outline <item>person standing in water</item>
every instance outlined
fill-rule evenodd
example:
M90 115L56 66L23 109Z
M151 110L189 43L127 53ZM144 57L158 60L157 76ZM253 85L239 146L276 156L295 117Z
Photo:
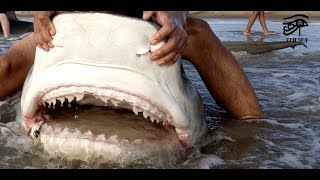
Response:
M251 35L251 29L257 17L259 16L259 20L261 25L264 32L264 35L272 35L277 34L277 32L271 31L268 30L265 19L265 12L263 11L252 11L254 12L250 15L248 23L246 28L243 34L247 36L250 35Z

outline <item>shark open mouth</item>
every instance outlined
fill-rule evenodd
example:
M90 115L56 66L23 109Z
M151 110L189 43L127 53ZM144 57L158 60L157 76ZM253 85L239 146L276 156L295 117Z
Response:
M93 87L80 87L70 86L68 87L60 87L56 89L52 90L40 97L41 101L38 102L39 105L37 109L37 115L32 118L26 118L25 121L26 126L32 128L31 133L32 136L36 137L39 131L35 130L41 128L34 124L42 124L43 122L52 121L52 117L49 116L49 112L56 111L63 109L63 107L69 107L64 110L66 110L74 106L78 109L82 105L93 105L97 106L106 107L106 109L110 109L111 106L114 109L125 109L130 110L136 115L142 114L144 118L149 120L153 123L161 124L164 126L169 126L175 127L173 122L172 117L168 111L163 107L150 99L136 95L126 92L114 89L104 89ZM183 130L176 129L177 133L181 132ZM74 118L78 119L77 114Z
M32 113L26 115L24 121L25 127L30 128L29 132L31 136L39 141L47 152L52 155L65 157L71 159L79 159L85 161L95 161L100 158L100 161L114 161L125 156L130 156L130 160L137 158L144 159L152 154L162 155L175 154L174 157L178 157L178 152L181 152L182 148L188 144L188 129L178 124L174 120L169 108L175 107L157 102L156 97L140 93L133 89L127 89L109 86L100 87L90 85L79 85L76 81L73 85L50 88L37 94L35 112L33 116ZM145 84L145 90L151 88ZM40 84L45 81L38 80ZM119 69L113 69L113 73ZM53 82L60 82L57 79ZM90 66L86 67L90 71ZM87 72L87 76L91 77ZM159 159L167 159L163 157Z
M169 154L177 154L185 147L192 146L207 130L204 108L200 95L185 75L181 65L181 59L171 66L160 66L150 59L150 53L162 46L164 41L155 46L150 46L150 40L153 34L157 32L158 27L144 20L115 15L96 13L66 13L56 16L53 20L57 32L53 40L54 48L48 52L37 49L34 65L30 71L23 88L21 103L23 125L30 134L50 154L54 156L62 156L68 159L78 159L86 161L97 159L108 162L121 159L129 159L133 161L137 159L174 159Z
M37 123L29 122L25 124L32 124L30 131L30 135L37 139L43 144L46 151L52 155L65 157L71 159L79 159L85 161L97 161L97 159L104 162L109 161L114 161L125 156L131 156L128 159L150 158L150 154L170 157L171 156L178 157L178 152L182 151L182 145L176 132L170 114L164 108L160 108L152 102L134 95L120 91L108 89L100 89L92 87L72 87L61 87L53 90L43 95L39 103L37 116L32 119L37 119ZM56 98L56 94L61 95ZM167 159L163 157L160 159Z

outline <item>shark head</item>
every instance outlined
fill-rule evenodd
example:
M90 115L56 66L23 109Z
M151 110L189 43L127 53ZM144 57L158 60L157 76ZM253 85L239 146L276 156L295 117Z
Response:
M150 59L150 53L161 47L166 42L162 42L155 46L150 45L150 39L157 31L159 27L152 23L140 19L117 15L98 13L65 13L56 16L53 20L57 32L53 40L54 48L47 52L40 49L36 50L35 62L26 79L23 89L21 101L22 119L22 124L34 139L42 145L45 151L52 155L87 161L94 158L106 161L111 161L122 158L135 151L141 154L152 154L156 151L177 151L194 145L207 130L206 118L202 99L184 73L180 58L175 64L168 66L160 66Z

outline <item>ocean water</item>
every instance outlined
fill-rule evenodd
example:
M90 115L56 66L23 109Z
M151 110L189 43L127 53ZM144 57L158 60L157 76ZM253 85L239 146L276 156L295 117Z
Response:
M316 169L320 168L320 47L320 23L316 21L310 21L308 26L301 29L302 37L308 39L306 43L307 47L298 46L294 49L289 48L258 55L251 55L244 52L233 52L251 81L265 115L264 119L253 121L242 121L231 119L224 111L216 105L195 69L190 63L184 62L186 72L191 81L200 93L205 105L207 116L209 132L196 148L190 149L182 159L177 162L173 168L212 169L223 168L268 168L276 169L289 168ZM71 162L61 159L52 158L34 146L32 139L26 135L14 118L14 109L6 109L2 106L6 103L17 104L16 100L8 102L0 102L0 168L101 168L101 166L78 162ZM242 34L248 19L223 19L215 18L206 20L219 38L223 41L253 40L270 41L281 41L287 38L282 32L283 25L281 20L267 20L268 29L279 32L279 34L265 37L261 32L260 23L256 22L252 29L252 37L248 38ZM8 50L14 41L14 38L10 40L0 40L0 54Z

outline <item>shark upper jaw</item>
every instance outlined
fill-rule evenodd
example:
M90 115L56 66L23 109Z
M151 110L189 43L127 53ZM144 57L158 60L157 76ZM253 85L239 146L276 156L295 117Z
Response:
M145 118L149 118L153 122L161 123L164 125L170 125L174 127L182 144L186 145L190 144L189 136L191 135L189 131L189 121L187 116L181 109L179 105L174 98L167 86L155 83L151 78L141 74L137 74L134 70L123 67L108 67L104 66L102 67L85 64L74 64L70 62L55 66L39 74L38 78L34 79L30 83L37 83L27 90L30 92L23 103L22 111L24 119L23 124L28 131L34 132L38 127L37 122L49 119L44 110L45 105L54 109L56 102L64 103L65 101L69 103L74 102L81 104L89 104L99 106L111 106L120 107L132 110L134 114L142 113ZM63 78L66 71L68 72L68 79ZM60 72L62 73L56 74L53 72ZM102 77L105 80L101 81Z

